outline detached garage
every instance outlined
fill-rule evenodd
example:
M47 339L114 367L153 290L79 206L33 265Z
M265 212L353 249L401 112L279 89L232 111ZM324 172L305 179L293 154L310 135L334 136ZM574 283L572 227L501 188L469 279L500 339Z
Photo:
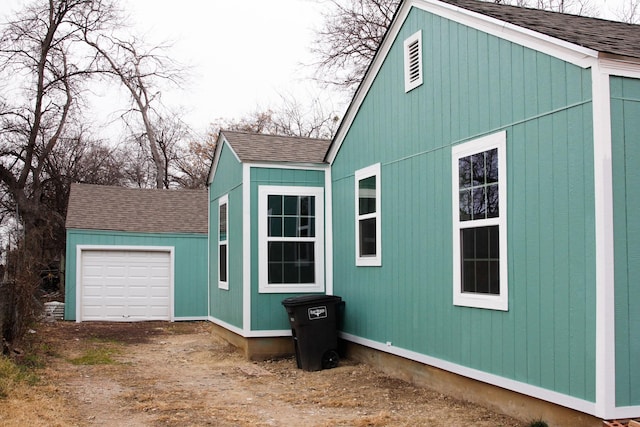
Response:
M66 290L65 319L79 321L107 321L190 320L207 319L207 191L138 189L80 184L74 184L71 189L66 225L67 229Z

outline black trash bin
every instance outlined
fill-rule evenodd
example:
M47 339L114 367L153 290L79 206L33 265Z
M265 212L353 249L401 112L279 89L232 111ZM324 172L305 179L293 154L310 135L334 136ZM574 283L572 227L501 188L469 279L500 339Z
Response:
M338 307L342 305L342 297L329 295L305 295L283 299L282 303L288 314L293 336L297 364L298 368L308 371L315 371L333 368L338 365L339 357L337 350L337 315Z

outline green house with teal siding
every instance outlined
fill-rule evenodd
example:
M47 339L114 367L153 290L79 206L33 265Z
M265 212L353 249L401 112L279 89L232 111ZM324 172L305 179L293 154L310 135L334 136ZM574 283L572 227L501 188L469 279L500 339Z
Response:
M333 291L347 302L342 337L354 344L492 386L492 390L511 391L601 419L640 418L640 225L634 218L640 208L640 26L470 0L442 1L403 1L346 114L325 159L331 164ZM497 406L516 415L526 413L505 396ZM491 401L490 393L460 391L465 398ZM530 418L545 418L544 410L532 410Z
M264 135L227 131L220 131L208 180L209 194L209 317L231 341L244 348L248 357L258 359L279 353L292 352L290 324L280 301L288 297L311 293L331 293L331 258L326 250L329 240L330 218L327 214L329 166L323 159L331 141L318 139Z
M116 321L123 322L157 320L203 320L208 318L207 293L207 192L203 190L162 190L79 184L71 184L67 216L65 310L65 319L78 321Z
M390 372L525 419L545 419L552 425L599 425L600 420L640 417L640 232L631 217L640 210L640 132L640 26L469 0L444 2L415 0L402 3L325 156L309 147L322 148L322 142L222 131L209 179L209 317L252 355L275 350L262 341L255 353L247 343L261 338L281 338L291 334L280 303L286 297L310 292L340 295L346 303L341 335L350 356L371 362Z

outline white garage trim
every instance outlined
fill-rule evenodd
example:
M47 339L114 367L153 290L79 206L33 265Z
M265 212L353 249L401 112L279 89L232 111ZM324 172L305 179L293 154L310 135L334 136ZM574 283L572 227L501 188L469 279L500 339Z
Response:
M76 245L76 321L80 322L84 320L83 299L84 281L83 272L83 254L87 252L94 251L123 252L160 252L167 253L169 257L168 290L168 318L163 320L174 321L174 257L174 247L166 246L129 246L107 245ZM121 321L130 321L126 318ZM136 319L140 321L146 319Z

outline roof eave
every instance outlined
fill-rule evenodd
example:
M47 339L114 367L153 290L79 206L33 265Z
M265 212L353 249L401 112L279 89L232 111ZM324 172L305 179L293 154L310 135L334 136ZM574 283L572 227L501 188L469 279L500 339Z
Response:
M591 66L598 57L600 52L594 50L515 25L495 18L454 5L436 0L406 0L401 3L391 24L347 110L325 157L325 161L332 164L349 129L363 101L371 86L412 7L416 7L470 27L475 28L496 36L562 59L584 68Z

